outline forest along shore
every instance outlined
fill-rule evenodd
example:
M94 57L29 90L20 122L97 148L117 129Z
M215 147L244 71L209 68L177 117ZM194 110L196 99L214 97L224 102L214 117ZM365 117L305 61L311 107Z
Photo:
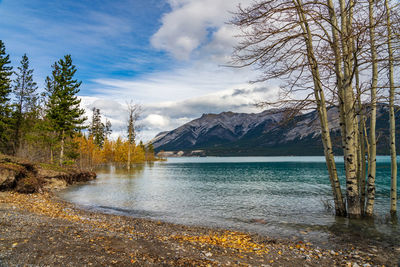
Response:
M231 231L186 226L88 211L66 202L51 193L23 194L9 191L0 193L0 266L32 265L36 266L47 265L53 266L58 265L68 266L89 265L145 266L154 265L187 266L211 266L226 265L251 266L397 266L399 253L398 249L364 245L341 244L338 248L337 244L330 249L322 249L310 243L297 242L273 239L263 236Z

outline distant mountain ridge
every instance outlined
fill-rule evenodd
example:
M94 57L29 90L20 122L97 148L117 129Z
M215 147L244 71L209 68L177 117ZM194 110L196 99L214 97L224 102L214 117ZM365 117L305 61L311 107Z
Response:
M204 114L199 118L191 121L174 130L160 133L151 141L156 151L183 151L184 155L190 155L191 151L203 150L205 155L228 156L237 156L310 155L323 155L322 141L320 139L320 126L317 112L313 111L305 114L300 114L287 121L286 110L266 110L260 113L245 113L223 112L219 114ZM389 132L388 109L387 105L378 105L377 122L378 150L378 154L389 154L388 138ZM341 141L339 127L339 116L337 108L333 107L328 110L328 118L332 131L332 138L334 145L335 154L341 154ZM400 117L396 113L396 131L400 133Z

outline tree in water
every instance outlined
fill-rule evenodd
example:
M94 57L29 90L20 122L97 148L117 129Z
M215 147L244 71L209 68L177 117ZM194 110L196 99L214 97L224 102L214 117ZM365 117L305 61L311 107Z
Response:
M390 212L394 219L396 217L397 209L397 158L395 138L396 133L395 132L396 125L395 124L395 109L394 105L395 99L394 69L394 63L393 42L393 38L391 16L391 11L390 0L385 0L386 20L387 40L388 62L389 74L388 72L389 82L389 109L390 131L390 144L391 166L391 182L390 205Z
M76 68L72 63L71 55L66 55L64 58L54 63L53 67L52 76L46 78L47 84L48 99L47 106L47 112L46 117L49 119L51 128L57 135L60 142L60 149L59 162L62 166L64 159L66 137L74 135L73 134L77 131L84 128L82 125L86 119L84 116L84 110L80 108L80 104L81 100L77 97L81 83L73 78L76 72Z
M154 155L154 147L152 143L148 143L146 147L146 159L149 160L154 160L155 156Z
M373 212L375 195L376 155L376 108L379 97L377 88L385 87L385 79L378 77L379 73L385 72L386 66L379 70L379 63L390 54L385 48L386 38L377 38L376 33L384 37L391 33L386 29L385 12L381 2L372 0L363 2L351 0L323 1L295 0L257 0L246 8L240 8L232 22L241 31L240 40L235 49L233 64L237 67L255 66L264 73L255 83L279 78L285 83L280 88L280 99L274 102L270 101L263 102L264 106L272 106L300 111L305 108L315 108L318 113L324 152L335 204L336 215L358 218L363 215L372 216ZM346 195L342 193L338 177L330 133L332 129L327 120L327 111L334 106L339 110L339 124L345 165ZM370 109L369 128L368 135L364 115L365 105ZM368 169L368 183L365 183L366 165ZM368 154L368 166L365 160L365 153ZM398 25L391 25L391 29L398 29Z
M136 123L140 115L141 108L139 105L131 103L127 103L128 113L127 133L128 137L128 152L127 167L129 171L132 160L132 151L134 148L137 131L137 127Z

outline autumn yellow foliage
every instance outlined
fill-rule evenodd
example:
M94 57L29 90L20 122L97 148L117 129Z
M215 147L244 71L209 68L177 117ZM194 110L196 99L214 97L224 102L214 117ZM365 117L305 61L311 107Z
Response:
M86 137L85 135L81 135L74 138L74 143L77 144L79 155L78 163L81 168L92 168L99 165L109 163L126 164L128 160L128 151L130 145L131 153L131 163L142 163L148 161L152 161L156 160L153 151L147 151L143 145L130 144L127 140L123 140L120 136L115 140L111 140L105 139L104 143L100 148L94 141L93 136Z

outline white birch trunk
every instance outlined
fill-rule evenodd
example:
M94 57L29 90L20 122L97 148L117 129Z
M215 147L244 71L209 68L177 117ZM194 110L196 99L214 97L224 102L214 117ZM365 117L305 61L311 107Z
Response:
M387 41L389 61L389 84L390 88L389 101L389 108L390 130L390 144L391 166L391 176L390 211L391 215L395 217L397 210L397 160L395 140L395 120L394 103L395 97L394 74L394 61L392 45L392 34L390 14L389 0L385 0L385 6L387 14L386 20L387 32Z
M324 93L322 87L317 61L314 55L311 32L304 14L301 0L296 0L294 3L297 9L303 31L307 37L305 38L307 49L307 55L313 77L314 85L314 95L316 100L318 113L321 127L321 133L324 149L324 153L332 189L334 198L336 215L341 216L346 216L346 209L344 204L339 180L337 175L337 171L333 153L332 144L330 136L330 129L328 123L326 106Z
M349 29L351 29L349 14L346 4L344 0L340 0L341 22L341 39L342 47L343 75L342 87L343 93L343 103L345 131L344 134L342 131L342 137L345 137L344 144L344 156L346 179L346 187L347 209L348 216L351 218L357 218L361 217L361 211L359 194L357 176L357 150L358 146L356 138L356 128L355 105L353 89L351 84L352 78L352 68L354 59L352 55L352 46Z
M375 42L375 30L374 7L374 0L369 0L369 17L370 39L371 52L372 70L371 97L371 107L370 130L370 135L369 133L370 141L369 143L370 147L369 151L370 155L370 160L368 163L368 172L367 195L367 201L365 213L368 217L373 215L375 195L376 162L376 108L377 100L376 93L378 74L377 58L377 54Z

